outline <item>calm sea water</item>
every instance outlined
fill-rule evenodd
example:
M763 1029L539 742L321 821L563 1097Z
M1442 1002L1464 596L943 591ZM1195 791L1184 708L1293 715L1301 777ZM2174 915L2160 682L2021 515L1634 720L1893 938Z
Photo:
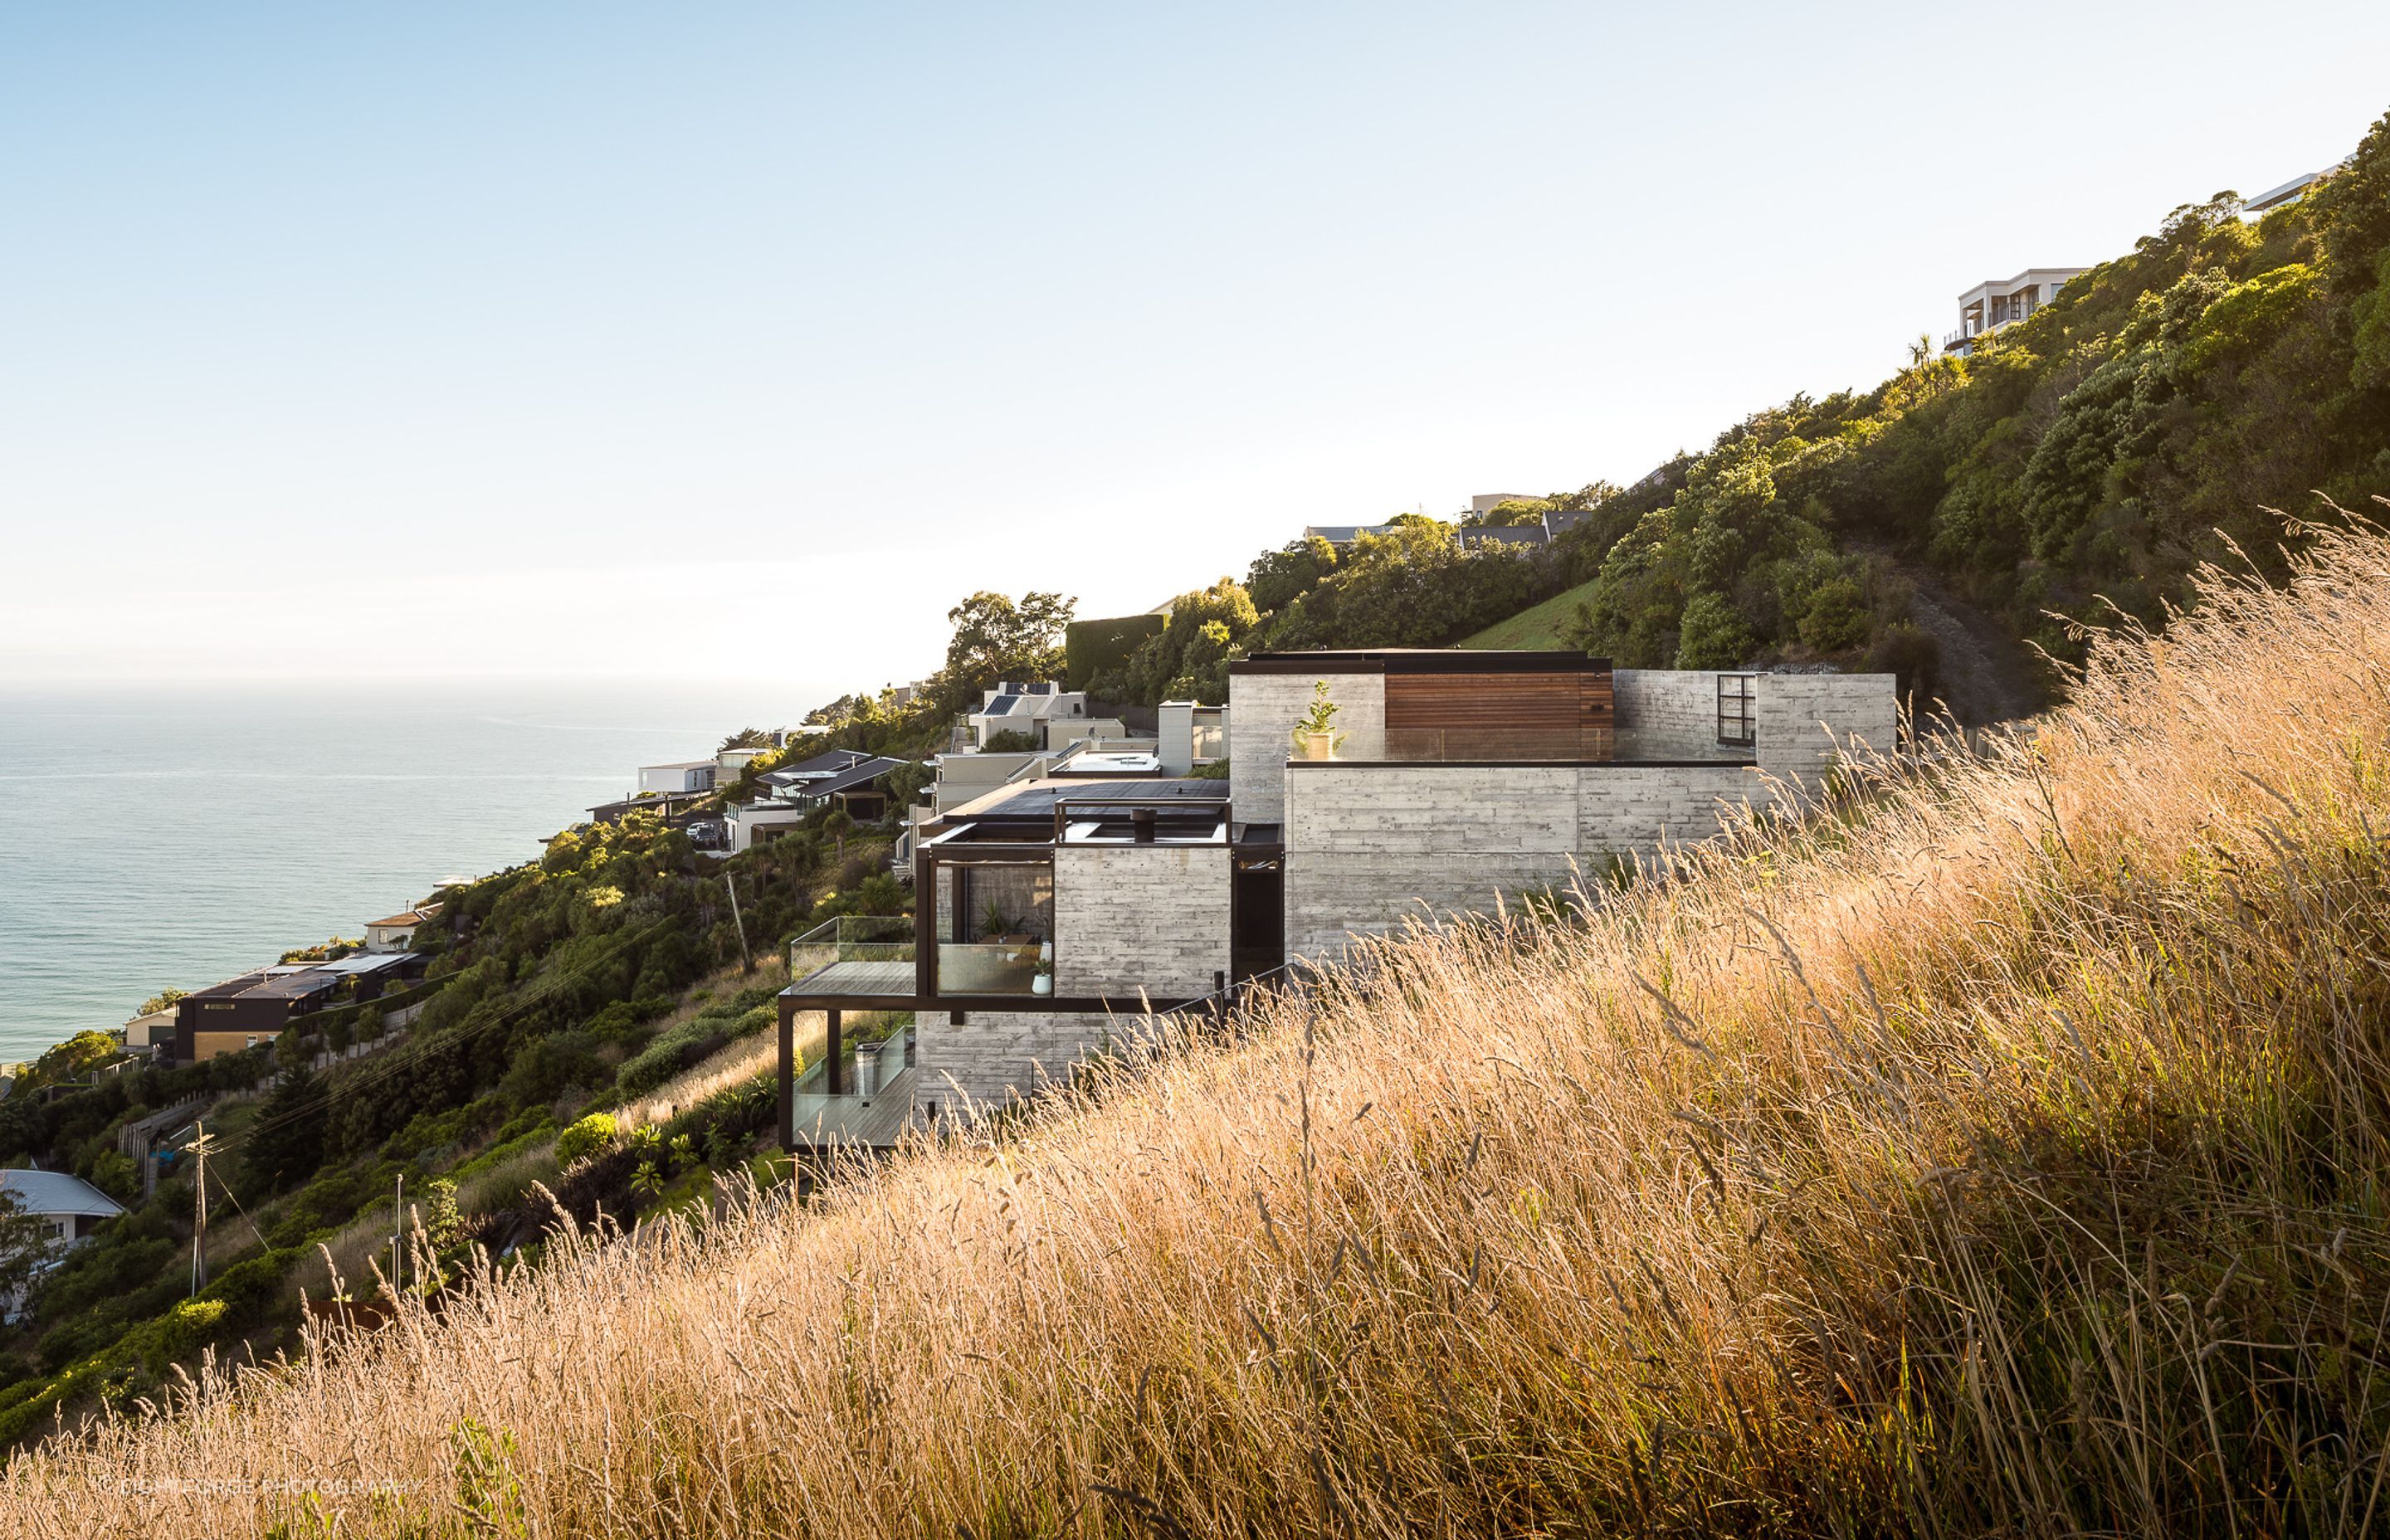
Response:
M25 1059L80 1029L116 1027L161 987L197 988L333 934L359 936L364 922L405 908L446 876L484 874L536 856L543 839L635 785L636 764L703 756L740 725L787 725L835 690L769 685L688 687L649 682L611 686L473 682L465 684L0 687L0 1062Z

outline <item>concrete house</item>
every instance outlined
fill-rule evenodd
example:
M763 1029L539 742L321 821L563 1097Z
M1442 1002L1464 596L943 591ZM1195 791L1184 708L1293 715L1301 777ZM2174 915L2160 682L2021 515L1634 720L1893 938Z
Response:
M1300 964L1333 963L1356 941L1418 918L1456 918L1571 884L1611 862L1714 836L1743 810L1813 788L1840 754L1894 751L1898 725L1892 675L1613 670L1607 661L1565 652L1388 650L1261 655L1231 663L1226 779L1190 776L1157 763L1141 774L1049 775L1004 785L918 823L911 841L917 913L907 920L841 918L798 939L780 1003L784 1137L790 1147L892 1144L903 1131L1032 1092L1146 1016ZM854 1012L911 1013L913 1020L844 1062L843 1025ZM801 1080L794 1073L794 1020L823 1011L833 1051ZM1323 687L1337 711L1331 745L1296 744L1295 728Z

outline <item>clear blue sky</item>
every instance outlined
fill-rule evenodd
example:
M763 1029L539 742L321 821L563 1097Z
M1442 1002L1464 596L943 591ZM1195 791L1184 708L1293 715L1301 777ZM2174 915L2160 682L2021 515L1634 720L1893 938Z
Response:
M1064 589L1091 615L1145 609L1319 522L1630 477L1766 403L1877 380L1981 278L2115 255L2178 202L2266 186L2337 160L2390 104L2390 6L2097 5L2006 17L1981 7L1590 6L12 6L0 15L0 676L636 673L795 677L825 690L911 676L934 663L946 606L975 587Z

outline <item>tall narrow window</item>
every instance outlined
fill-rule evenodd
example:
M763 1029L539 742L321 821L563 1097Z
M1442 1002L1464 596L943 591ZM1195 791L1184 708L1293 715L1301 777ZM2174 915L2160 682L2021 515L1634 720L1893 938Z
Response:
M1749 674L1721 674L1716 676L1717 739L1718 745L1748 748L1755 745L1755 676Z

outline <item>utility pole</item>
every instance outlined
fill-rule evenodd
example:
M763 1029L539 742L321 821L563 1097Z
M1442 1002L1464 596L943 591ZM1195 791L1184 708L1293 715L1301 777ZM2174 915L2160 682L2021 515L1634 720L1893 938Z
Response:
M404 1175L402 1171L397 1177L393 1224L393 1265L392 1275L392 1285L394 1295L403 1290L404 1249Z
M742 971L752 971L752 965L739 907L734 880L730 874L726 871L725 880L738 932L742 956Z
M204 1283L206 1220L205 1183L207 1156L217 1147L214 1140L204 1133L203 1123L194 1123L195 1138L183 1148L196 1159L195 1212L192 1271L190 1293L194 1299Z

